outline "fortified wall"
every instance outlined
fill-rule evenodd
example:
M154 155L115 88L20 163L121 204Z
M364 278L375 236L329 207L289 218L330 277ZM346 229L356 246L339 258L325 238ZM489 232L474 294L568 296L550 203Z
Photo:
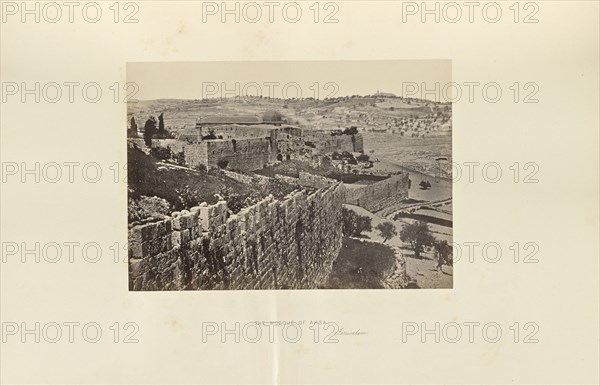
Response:
M200 145L206 146L207 160L203 163L209 167L218 167L220 162L227 162L227 168L248 171L257 170L262 168L274 158L270 138L247 138L245 139L213 140L203 141Z
M277 127L272 125L264 125L262 124L249 126L245 125L230 124L229 125L206 126L198 128L201 136L205 136L212 133L215 135L222 135L223 139L240 138L252 138L269 137L273 135L272 133L277 130Z
M169 147L174 152L179 152L183 151L188 144L188 142L182 141L178 139L152 139L151 146L152 148L159 147ZM126 140L135 144L142 149L146 147L144 139L140 138L129 138Z
M298 185L303 186L320 189L335 185L339 182L330 178L325 177L304 172L299 172Z
M231 139L227 140L223 139L207 140L194 143L190 143L174 139L152 139L152 147L168 147L175 153L183 152L186 163L191 167L195 167L201 164L211 167L217 167L222 160L227 161L227 167L231 169L237 169L245 171L251 171L260 169L273 160L276 156L276 150L272 145L272 141L268 138L245 138L241 139ZM146 146L142 139L136 139L131 141L141 147Z
M356 186L350 183L344 183L345 196L344 203L362 207L372 212L375 212L399 204L404 200L408 198L409 180L408 172L390 176L391 177L371 176L374 178L384 178L369 185ZM340 182L333 179L304 172L299 172L298 178L280 175L275 176L287 182L310 188L321 189L336 185ZM343 178L353 177L353 179L366 179L367 176L361 176L347 175Z
M276 125L263 123L263 124L246 125L234 124L213 125L205 126L198 126L195 130L199 133L200 137L208 135L212 133L217 136L221 135L223 139L242 138L251 138L270 137L274 139L280 138L301 137L303 130L297 127L289 125L281 126L281 124Z
M347 135L348 134L335 135L331 135L331 132L325 131L304 131L303 135L305 140L314 143L318 151L322 153L343 152L343 151L354 152L364 152L363 139L361 134Z
M390 206L395 205L408 198L409 178L409 173L401 173L375 183L359 187L346 189L346 196L345 203L359 206L364 208L371 212L375 212Z
M363 142L361 134L349 135L333 135L329 132L320 132L306 131L293 127L277 128L271 125L242 126L238 125L217 126L222 129L223 139L210 139L198 141L189 141L177 139L152 139L152 147L168 147L175 153L183 152L186 163L191 167L195 167L201 164L210 168L226 162L227 168L247 171L255 171L272 162L294 159L309 161L319 154L338 152L363 152ZM143 148L146 144L142 138L128 139Z
M223 201L210 206L205 203L188 211L175 212L172 217L159 221L133 227L129 231L129 290L187 290L210 289L300 289L317 288L324 285L340 250L342 241L341 227L342 205L344 201L344 189L340 184L308 194L304 191L293 192L280 202L270 196L251 207L246 208L235 215L229 215L227 204Z
M294 177L281 174L276 174L274 178L284 181L290 184L313 189L321 189L336 185L340 182L326 177L319 176L304 172L299 172L299 177Z

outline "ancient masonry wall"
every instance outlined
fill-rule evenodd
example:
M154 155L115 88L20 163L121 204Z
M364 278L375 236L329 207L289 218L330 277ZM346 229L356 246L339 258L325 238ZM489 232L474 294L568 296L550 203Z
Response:
M250 138L254 138L267 137L272 135L271 133L276 130L276 126L264 125L239 125L234 124L230 125L205 126L200 128L200 135L204 136L210 134L211 130L216 135L222 135L223 139Z
M292 136L298 137L302 136L302 129L290 126L279 126L268 124L250 125L226 124L224 125L213 125L202 127L198 129L201 136L209 135L212 131L216 135L222 135L224 139L253 138L270 137L274 139L279 138L288 138Z
M247 139L227 140L211 140L195 143L191 143L175 140L153 140L152 146L169 146L174 152L179 152L183 151L186 163L191 167L195 167L201 164L210 167L218 167L220 161L225 159L228 163L228 168L249 171L260 169L274 157L271 145L271 141L267 138L245 138Z
M207 147L205 142L198 143L188 144L183 148L184 154L184 158L187 164L191 167L195 167L201 164L207 165L208 154L207 153Z
M152 139L152 147L169 147L173 152L178 153L184 151L184 149L188 144L185 142L181 141L177 139Z
M223 173L228 177L245 184L251 184L255 182L255 180L269 181L268 177L257 174L250 174L252 175L238 173L228 170L222 170Z
M229 215L226 203L222 201L210 206L203 204L188 211L183 211L163 220L133 227L129 231L129 290L183 290L216 289L297 289L319 288L324 285L329 275L342 244L341 221L345 190L340 184L308 194L304 191L292 193L281 201L274 200L271 196L235 215Z
M408 198L409 176L407 172L402 174L394 175L387 179L358 188L350 189L346 189L346 196L345 203L360 206L372 212L375 212L390 206L395 205Z
M207 165L210 167L217 167L220 161L224 160L227 161L227 168L232 169L237 169L245 171L251 171L261 169L271 161L272 151L271 140L268 138L248 138L244 139L218 140L205 141L207 152Z
M297 180L298 185L310 187L320 189L329 187L337 184L337 181L329 178L311 174L304 172L300 172Z
M344 152L363 152L362 135L340 135L332 136L327 132L309 132L307 137L299 137L295 135L301 133L300 129L291 128L269 129L270 136L256 138L251 137L232 139L220 139L191 142L174 139L152 139L152 147L170 147L173 152L177 153L184 152L185 160L190 167L195 167L201 164L211 167L218 167L220 160L227 160L227 168L248 171L257 170L276 160L296 159L309 161L319 153ZM128 139L141 147L146 147L143 138ZM305 145L310 141L315 148ZM252 128L246 134L256 133ZM259 132L264 129L256 128Z
M345 151L352 152L362 152L364 151L362 134L348 135L332 135L328 132L316 132L304 131L304 139L315 144L317 150L323 153L341 152Z

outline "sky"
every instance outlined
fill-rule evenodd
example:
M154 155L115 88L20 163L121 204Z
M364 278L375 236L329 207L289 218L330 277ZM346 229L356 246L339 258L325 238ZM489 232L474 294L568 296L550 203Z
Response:
M127 64L127 82L135 82L139 88L135 94L135 98L141 100L166 99L197 99L238 95L260 95L278 98L311 97L322 99L326 97L373 94L378 91L419 98L421 94L429 92L425 99L436 100L443 100L442 88L451 82L452 71L451 60L414 60L374 61L257 61L207 62L131 62ZM436 83L440 84L439 91L435 91ZM436 98L436 93L442 97Z

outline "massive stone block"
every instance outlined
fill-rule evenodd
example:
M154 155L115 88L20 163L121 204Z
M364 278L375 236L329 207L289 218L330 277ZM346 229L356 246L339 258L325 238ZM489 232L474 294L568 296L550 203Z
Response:
M129 290L269 289L318 288L324 285L340 250L342 240L341 227L342 205L345 199L344 188L339 183L309 194L305 191L293 192L283 200L277 201L270 196L234 215L229 215L226 202L220 202L214 205L203 204L188 211L177 212L167 219L131 228L129 232Z

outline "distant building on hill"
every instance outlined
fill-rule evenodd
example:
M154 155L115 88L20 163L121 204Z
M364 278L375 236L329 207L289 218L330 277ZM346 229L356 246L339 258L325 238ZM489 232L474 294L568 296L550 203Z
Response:
M374 94L375 97L379 97L383 98L387 97L388 98L396 98L396 95L392 93L389 93L381 92L378 90L376 94Z
M214 126L227 125L253 125L262 124L263 120L259 117L255 115L245 115L223 116L210 115L201 118L197 121L196 126L197 128Z
M281 126L284 122L280 113L271 110L264 113L262 118L256 115L210 115L202 117L198 119L195 127L196 135L200 139L204 136L214 133L225 131L231 132L235 131L239 136L244 127L256 127L258 130L250 130L249 133L242 134L241 136L269 136L262 133L266 127ZM186 136L194 137L194 134L190 132ZM230 134L232 138L236 136Z

